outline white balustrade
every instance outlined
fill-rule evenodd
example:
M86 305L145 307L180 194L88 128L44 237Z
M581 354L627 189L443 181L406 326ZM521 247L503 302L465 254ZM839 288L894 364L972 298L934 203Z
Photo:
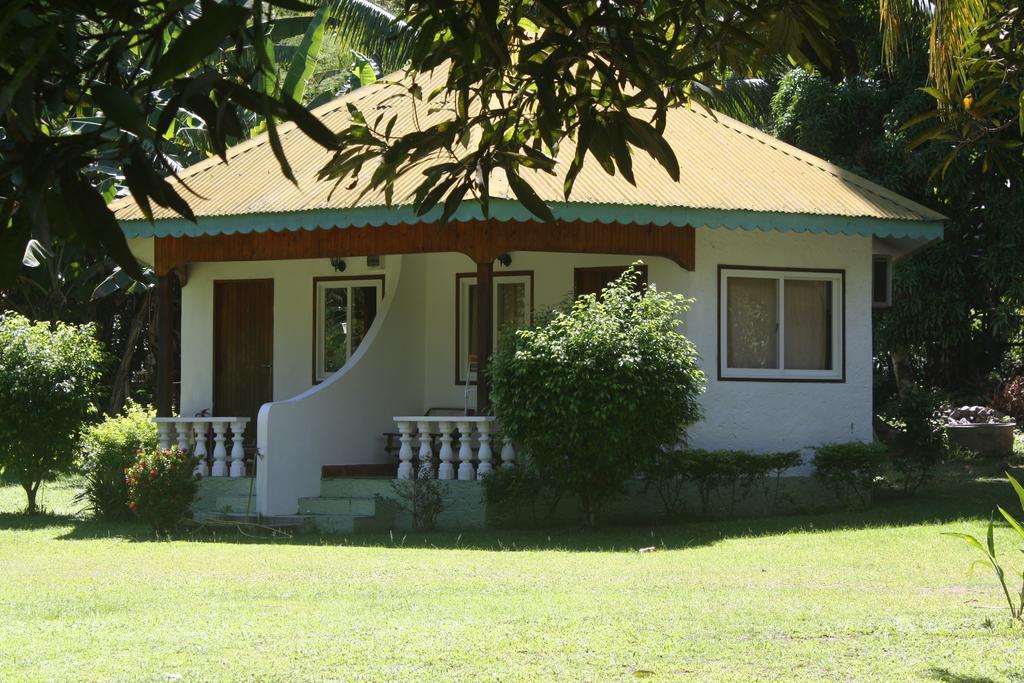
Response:
M496 422L495 417L477 416L395 416L400 439L398 479L413 479L413 455L412 440L416 440L418 444L416 478L456 479L464 481L484 478L494 471L494 455L492 443ZM511 438L499 434L501 444L500 457L502 467L512 467L517 460ZM434 455L433 442L435 436L439 436L440 446L438 453L440 463L435 472L433 460ZM456 453L453 448L454 431L458 430L458 466L456 471L454 464ZM475 455L473 446L474 438L478 446Z
M245 477L244 451L243 442L246 425L250 422L250 418L238 417L160 417L155 419L157 426L159 448L168 450L173 442L180 450L191 451L198 460L195 472L198 476L233 477ZM209 430L212 426L214 444L212 452L214 463L211 471L208 462ZM232 445L229 455L226 445L229 429Z

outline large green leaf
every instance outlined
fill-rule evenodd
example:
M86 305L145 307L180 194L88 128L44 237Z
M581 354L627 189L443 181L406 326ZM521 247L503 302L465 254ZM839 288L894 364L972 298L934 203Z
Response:
M150 82L157 86L187 72L210 55L222 45L226 38L243 24L250 14L250 10L240 5L225 5L205 1L202 6L202 13L198 19L185 27L160 59L150 75Z
M289 67L282 88L282 96L293 99L298 102L302 101L306 85L314 70L323 44L324 31L329 9L328 3L324 2L313 16L305 32Z

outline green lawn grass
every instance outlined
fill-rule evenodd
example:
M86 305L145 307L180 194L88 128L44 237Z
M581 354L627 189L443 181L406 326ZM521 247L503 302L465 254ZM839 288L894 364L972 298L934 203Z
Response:
M992 481L964 483L928 492L916 499L888 501L868 511L658 526L629 526L594 532L565 528L551 531L444 533L398 536L251 538L232 532L201 531L175 541L155 541L142 526L92 523L72 514L73 483L45 488L41 500L53 513L29 519L15 512L23 504L20 488L0 488L0 679L13 681L210 680L298 681L311 680L656 680L1024 680L1024 628L1010 626L989 570L966 571L974 556L963 542L939 535L953 530L982 534L993 503L1013 504L1008 484ZM1008 558L1020 566L1011 531L1000 527L996 539Z

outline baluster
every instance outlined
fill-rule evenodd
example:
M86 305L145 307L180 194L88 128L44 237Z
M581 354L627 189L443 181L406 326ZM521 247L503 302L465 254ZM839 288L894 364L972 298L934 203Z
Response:
M512 437L505 435L503 438L503 445L500 454L502 466L504 468L512 468L515 464L515 457L516 455L512 443Z
M459 480L463 481L475 479L475 474L472 463L471 432L470 422L466 421L457 421L456 424L460 434L459 443L459 458L460 462L457 475Z
M228 472L226 463L227 453L225 445L227 424L224 420L216 420L212 422L214 434L214 440L215 444L213 452L213 457L214 461L211 474L214 477L222 477L227 476Z
M490 443L491 437L490 433L492 425L491 421L482 421L478 423L479 435L479 442L478 457L479 463L477 471L478 478L483 479L493 472L492 461L493 455Z
M168 422L157 422L158 438L158 444L161 451L169 449L171 445L170 433L171 426Z
M406 421L399 421L397 424L400 435L400 440L401 444L399 452L400 464L398 470L397 479L408 480L413 478L412 460L413 454L411 446L412 437L411 432L411 423Z
M429 479L433 478L433 454L430 429L430 423L426 421L420 421L416 424L419 431L418 437L420 446L418 454L419 466L417 474L417 478L424 479Z
M175 424L177 437L176 442L177 447L180 452L187 452L191 450L190 445L192 426L191 422L186 421L184 422L178 422Z
M208 424L202 421L194 422L195 446L193 453L197 460L197 465L195 469L195 474L201 477L205 477L209 476L208 454L207 447L207 434Z
M237 420L231 422L232 438L233 443L231 453L230 476L236 478L245 476L244 451L243 442L245 429L247 420Z
M452 440L453 423L449 422L440 422L439 425L441 446L440 447L439 456L441 461L438 473L438 479L445 480L449 480L454 479L454 469L452 464L453 456L453 452L451 444Z

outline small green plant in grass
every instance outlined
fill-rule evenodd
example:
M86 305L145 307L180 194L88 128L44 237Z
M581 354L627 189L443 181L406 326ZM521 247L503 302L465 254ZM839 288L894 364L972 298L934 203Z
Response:
M134 463L125 470L128 498L128 507L141 519L149 523L158 534L171 532L176 529L185 518L198 490L198 478L194 473L197 459L190 453L173 448L140 450Z
M815 476L834 492L836 496L844 505L864 507L870 505L873 500L877 480L886 464L887 456L885 447L879 444L851 441L853 442L829 444L818 447L815 451Z
M1020 621L1024 621L1024 572L1021 573L1021 587L1016 599L1011 592L1008 584L1007 571L1000 563L998 559L994 539L994 522L995 516L993 512L988 525L986 543L982 544L977 538L969 534L963 533L947 532L946 535L962 539L978 550L984 555L984 559L976 560L976 564L987 566L993 570L1001 587L1009 608L1011 618ZM996 509L1024 541L1024 526L1011 514L999 505ZM1007 478L1019 497L1022 509L1024 511L1024 488L1012 475L1006 474Z
M397 480L392 483L392 489L395 494L399 506L411 514L414 529L420 531L430 531L436 528L438 519L444 508L444 503L441 485L439 481L429 476L417 477L411 480Z
M151 451L157 447L158 435L154 420L156 413L152 408L129 401L123 414L109 417L102 422L88 427L83 433L78 465L85 478L85 485L77 500L96 516L110 521L127 519L130 515L125 469L133 464L139 451Z

